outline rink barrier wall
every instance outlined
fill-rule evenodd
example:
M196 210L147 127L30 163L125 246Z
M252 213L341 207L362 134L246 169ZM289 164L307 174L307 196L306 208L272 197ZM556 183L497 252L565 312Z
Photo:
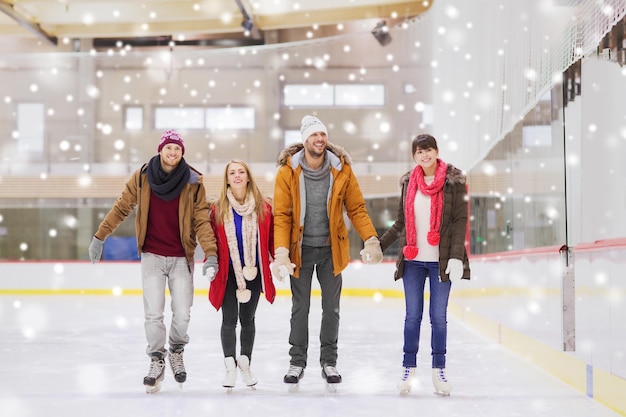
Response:
M569 267L575 278L574 302L575 320L575 350L565 352L561 326L563 314L562 289L566 258L560 246L485 255L475 255L471 257L472 280L467 284L453 288L449 313L483 334L565 382L574 388L626 417L626 319L626 280L623 273L626 266L626 239L612 239L581 244L570 248Z
M119 261L106 261L95 264L86 261L40 262L26 262L2 261L0 265L2 272L0 279L0 295L93 295L104 296L141 295L141 274L139 262ZM393 281L394 263L388 261L378 265L365 265L360 262L351 262L343 273L343 294L349 296L377 296L403 298L402 281ZM197 262L194 269L195 296L207 296L209 284L207 279L201 275L202 264ZM281 282L275 281L278 296L290 296L289 281ZM313 295L319 295L319 284L314 280Z
M475 256L471 256L472 280L459 283L452 288L449 310L450 315L578 390L622 415L626 416L625 340L626 336L625 306L620 302L626 286L621 274L626 257L626 240L595 242L572 249L576 278L576 352L562 352L561 327L561 308L562 256L557 247ZM136 262L101 262L95 265L85 261L64 262L1 262L0 296L49 296L58 295L141 296L140 264ZM378 265L365 265L360 262L352 262L343 273L343 296L403 298L402 282L393 280L395 262L384 262ZM201 274L201 264L197 263L194 272L195 295L206 298L209 284ZM290 296L289 282L276 282L277 296ZM313 294L319 297L319 285L314 280Z

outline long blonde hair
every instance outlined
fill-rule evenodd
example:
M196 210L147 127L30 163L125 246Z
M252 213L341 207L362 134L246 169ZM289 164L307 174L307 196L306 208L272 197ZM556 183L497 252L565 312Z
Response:
M235 159L228 162L224 170L223 183L221 190L219 199L216 203L216 219L218 223L223 223L226 218L227 214L230 209L230 203L227 196L228 182L228 170L231 164L236 163L241 165L245 170L248 178L248 182L246 192L246 199L251 193L255 201L255 209L259 221L263 221L265 213L263 207L264 202L268 201L263 195L258 187L253 175L248 165L244 161Z

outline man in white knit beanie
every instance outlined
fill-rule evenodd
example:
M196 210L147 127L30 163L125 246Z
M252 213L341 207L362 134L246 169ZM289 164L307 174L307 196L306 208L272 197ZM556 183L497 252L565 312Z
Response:
M274 241L275 253L272 273L279 281L289 277L292 295L291 331L289 336L290 350L290 367L283 380L293 391L303 375L307 362L307 356L309 328L308 321L312 281L314 270L320 284L322 300L322 316L320 332L320 362L323 377L332 391L342 379L336 368L342 271L346 268L350 259L348 232L344 219L344 209L354 228L366 244L361 252L362 260L367 263L378 263L382 261L382 254L376 231L365 207L365 201L351 167L350 157L344 149L329 142L327 127L316 117L307 114L302 120L300 129L303 143L292 144L280 153L274 193Z
M308 138L308 137L317 132L323 133L328 137L328 132L326 127L316 116L307 115L303 117L300 130L303 144Z

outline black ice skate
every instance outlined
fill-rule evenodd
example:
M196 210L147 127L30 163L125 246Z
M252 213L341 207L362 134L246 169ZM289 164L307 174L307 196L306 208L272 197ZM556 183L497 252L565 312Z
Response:
M338 372L335 366L325 365L322 368L322 378L326 379L327 385L327 389L331 392L336 392L338 384L342 382L342 377Z
M183 349L180 349L173 352L170 352L169 356L169 360L171 367L173 373L176 381L179 383L179 387L182 389L183 384L186 380L186 371L184 366L183 357Z
M289 369L287 373L284 377L284 383L289 385L289 392L295 392L298 390L299 384L300 379L302 379L304 375L304 368L299 366L290 365Z
M155 393L161 390L161 381L163 381L164 377L165 361L161 358L157 356L153 356L151 362L149 372L147 376L145 376L143 382L147 393Z

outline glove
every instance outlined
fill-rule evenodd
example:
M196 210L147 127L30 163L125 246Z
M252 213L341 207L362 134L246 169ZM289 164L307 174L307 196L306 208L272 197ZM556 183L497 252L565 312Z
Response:
M450 258L448 261L447 267L444 273L448 274L450 281L454 282L458 281L462 278L463 274L463 264L461 260L454 258Z
M280 247L275 249L275 254L274 261L271 267L272 275L281 282L286 278L293 274L295 268L295 264L290 261L289 256L289 250L284 247Z
M205 275L210 283L214 280L217 272L219 268L216 256L208 256L203 265L202 270L202 275Z
M92 239L92 241L89 246L89 259L91 260L92 264L94 264L99 261L100 261L102 255L103 249L103 241L99 239L94 236Z
M367 264L376 264L382 262L383 256L379 240L376 236L371 237L364 242L364 248L360 252L361 257L363 262Z

